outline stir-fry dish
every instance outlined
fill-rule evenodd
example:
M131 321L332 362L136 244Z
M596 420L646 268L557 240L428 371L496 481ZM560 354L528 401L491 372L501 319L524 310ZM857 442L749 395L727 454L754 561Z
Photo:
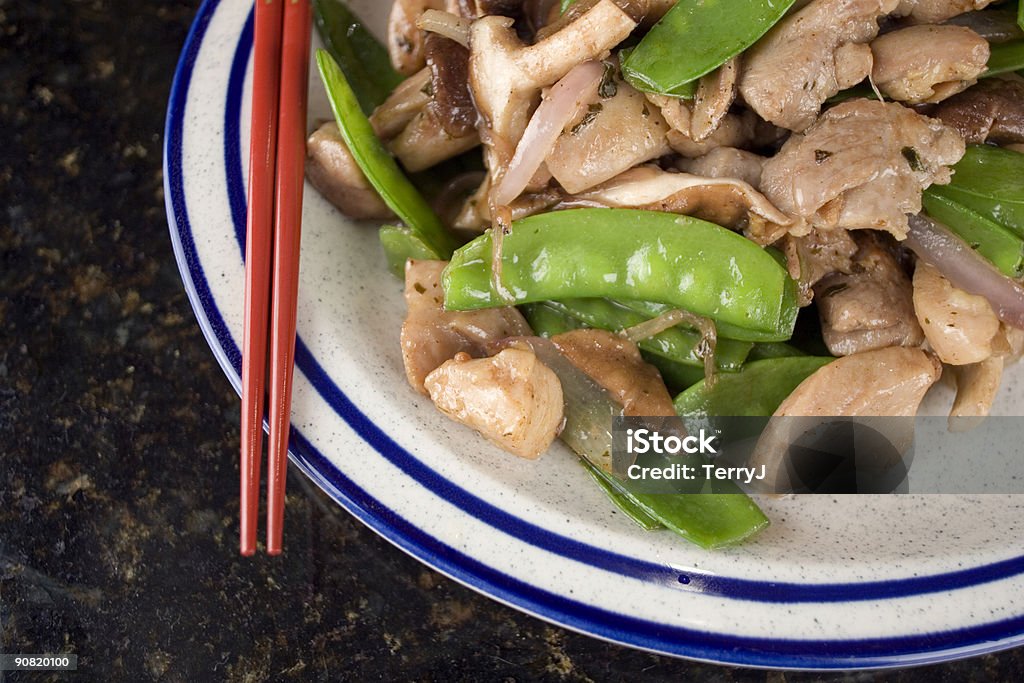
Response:
M739 490L711 495L647 495L631 490L608 471L612 416L912 416L944 371L956 386L951 429L988 415L1005 367L1024 349L1024 83L1024 3L955 0L395 0L383 46L339 0L314 0L323 44L317 63L336 117L308 137L307 178L329 201L350 218L376 221L391 272L404 278L407 314L399 336L408 383L444 413L517 457L538 458L561 437L616 504L646 529L668 528L707 548L738 542L768 523L758 506Z

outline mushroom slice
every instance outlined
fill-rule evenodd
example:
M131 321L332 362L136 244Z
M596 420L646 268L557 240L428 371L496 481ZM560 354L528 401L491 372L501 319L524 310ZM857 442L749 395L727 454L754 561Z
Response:
M708 178L733 178L747 183L756 189L760 186L761 176L766 159L754 153L732 147L717 147L701 157L693 159L681 159L676 165L681 171Z
M809 305L813 298L813 287L825 277L834 273L852 273L853 264L852 260L859 248L847 230L812 230L809 234L798 237L790 235L785 236L782 246L787 260L787 268L791 277L797 281L801 306Z
M534 460L550 447L562 425L564 417L563 393L557 375L538 360L532 351L509 348L490 358L473 359L462 352L429 374L425 381L426 390L437 408L452 419L472 428L497 446L520 457Z
M416 22L427 9L442 10L444 7L444 0L394 0L389 17L387 29L387 45L391 61L396 70L407 76L414 74L423 68L425 64L423 45L424 33L417 27Z
M452 137L446 131L443 123L429 111L424 110L418 114L406 128L388 143L388 147L409 172L421 171L472 149L481 143L475 131L460 137Z
M740 60L738 56L731 59L714 71L700 79L695 97L690 130L692 139L696 142L701 142L708 138L717 128L731 106L736 94L736 85Z
M588 375L606 390L623 406L624 414L628 416L676 416L673 402L657 369L643 360L636 344L618 335L604 330L592 329L580 329L554 336L552 340L557 347L575 366Z
M965 365L979 363L993 355L993 344L1000 331L1000 322L988 301L982 297L970 294L953 286L936 268L919 260L913 277L913 302L917 318L931 347L943 362L952 365Z
M894 13L897 16L906 17L914 23L923 24L934 24L964 13L983 9L995 0L900 0L899 4Z
M914 416L926 392L941 374L941 365L937 359L919 348L889 347L846 356L821 368L800 384L775 412L774 416Z
M823 103L842 89L856 84L869 75L871 67L868 48L846 46L867 43L878 34L878 18L893 10L899 0L817 0L797 12L786 17L744 55L744 66L739 85L739 92L747 103L765 120L791 130L802 131L813 123Z
M600 184L639 164L652 160L671 151L667 141L668 125L656 107L650 105L644 95L625 82L615 78L615 95L603 99L580 112L576 120L570 122L566 130L559 136L545 162L552 175L569 194L576 194Z
M968 431L976 427L989 415L1000 385L1004 363L1004 359L998 356L994 356L978 363L954 367L954 375L957 386L957 393L949 417L948 425L951 432L959 432Z
M747 183L733 178L706 178L683 173L670 173L653 166L642 166L628 171L597 187L574 196L564 203L656 210L694 216L730 227L739 228L749 223L752 214L768 222L788 225L792 220L772 205L764 196Z
M424 68L398 85L389 97L375 109L370 117L370 121L376 135L383 140L388 140L399 134L424 108L430 100L431 78L431 70Z
M892 346L921 346L925 337L914 315L911 281L889 249L873 234L863 234L859 236L860 248L850 265L848 272L837 272L827 276L814 286L825 344L833 355L846 356L865 351Z
M893 99L910 104L937 103L960 92L977 82L977 78L985 71L990 52L988 42L969 28L958 26L919 25L891 32L881 36L871 43L874 60L872 80L883 93Z
M855 98L827 110L805 133L792 135L779 152L765 163L761 188L767 198L786 214L806 221L806 226L797 225L791 232L796 235L806 234L808 228L870 228L888 231L898 239L905 238L908 227L907 215L921 212L921 191L933 184L948 184L952 174L950 167L964 155L965 143L954 130L899 104Z
M340 133L337 123L327 122L307 138L306 175L313 186L330 202L348 216L357 219L390 219L393 214L359 168Z
M441 124L447 134L453 138L458 138L476 134L477 115L468 86L468 71L469 53L468 49L454 41L435 34L429 34L425 42L426 63L430 71L430 88L432 95L425 105L426 110Z
M525 45L515 33L512 19L494 16L484 17L474 22L471 27L469 79L474 101L483 119L480 133L487 149L487 161L493 179L506 167L525 128L541 88L553 84L577 64L592 59L601 59L636 27L636 23L610 0L601 0L596 5L560 30L529 46Z
M401 343L404 367L410 386L424 394L424 380L428 374L459 353L467 353L474 356L485 356L487 343L513 336L523 336L532 334L528 324L518 310L512 307L505 307L463 312L448 312L443 309L443 292L440 282L441 274L447 264L445 261L411 260L406 264L405 279L405 295L407 314L401 330Z
M1024 81L992 78L984 80L962 93L958 94L943 102L932 115L959 132L968 143L977 144L988 142L1004 145L1024 142Z

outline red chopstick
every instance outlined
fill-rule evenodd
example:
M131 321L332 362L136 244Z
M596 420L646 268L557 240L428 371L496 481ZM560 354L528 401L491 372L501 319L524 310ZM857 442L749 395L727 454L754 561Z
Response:
M268 296L270 303L270 366L269 435L267 478L267 554L281 553L296 327L299 258L304 177L306 117L311 21L310 0L255 0L253 138L250 148L250 187L247 246L246 293L246 323L243 356L243 396L241 470L241 554L254 554L258 509L259 456L262 443L262 416L266 353ZM273 249L273 271L271 280L271 241Z
M267 486L267 553L273 555L281 553L284 510L297 314L297 302L305 155L305 141L312 14L310 0L288 0L285 7L281 67L281 76L275 207L275 222L270 352L270 420Z
M259 498L260 464L262 452L263 422L270 282L271 238L273 233L275 166L277 148L278 114L284 0L255 0L254 75L252 103L246 250L245 315L242 360L242 375L240 523L240 553L249 556L255 554Z

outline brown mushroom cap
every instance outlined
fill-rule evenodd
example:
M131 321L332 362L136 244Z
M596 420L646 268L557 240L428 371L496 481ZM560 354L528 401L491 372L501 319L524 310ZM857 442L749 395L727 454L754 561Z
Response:
M998 144L1024 143L1024 80L985 79L969 89L943 102L932 115L958 131L968 143L992 142Z

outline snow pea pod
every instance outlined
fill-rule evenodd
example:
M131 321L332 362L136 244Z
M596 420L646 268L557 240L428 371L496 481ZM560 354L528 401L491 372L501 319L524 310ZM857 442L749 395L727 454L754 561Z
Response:
M682 392L675 400L676 411L682 417L710 417L771 416L795 388L814 372L836 359L829 357L798 356L761 360L750 363L737 373L719 375L715 384L709 390L703 381Z
M980 77L985 78L1024 69L1024 39L990 45L990 55L987 65L987 69Z
M489 231L456 251L442 277L447 309L466 310L561 299L602 297L651 301L693 312L719 323L723 336L742 341L784 341L791 336L797 313L794 283L777 259L748 239L716 225L695 218L660 212L624 209L578 209L535 215L512 224L503 240L501 269L503 293L496 290L492 276L492 237Z
M795 0L703 0L699 2L680 2L670 9L642 40L622 65L623 73L635 87L651 92L681 96L687 86L751 46L782 18L793 4Z
M924 193L923 200L924 209L930 217L943 224L969 244L980 254L993 263L1005 276L1019 279L1024 273L1024 241L1009 230L978 213L944 196L935 192L931 188Z
M650 531L665 528L662 524L629 498L617 490L609 480L611 477L581 457L580 462L599 486L619 509L643 529Z
M674 494L641 492L633 482L616 478L594 468L598 476L602 477L608 486L645 514L661 523L665 527L705 549L714 549L736 544L750 537L769 525L768 519L754 501L731 482L713 482L715 491L728 490L735 491L730 493L686 493ZM712 482L703 482L707 486Z
M588 326L618 332L642 323L656 316L644 315L618 303L605 299L570 299L548 302L547 305L583 322ZM641 349L679 363L702 368L704 361L694 351L700 340L700 335L690 330L677 326L640 341L638 345ZM720 338L716 348L715 358L718 369L726 371L735 371L741 367L753 345L751 342L743 342Z
M535 304L529 304L522 307L522 311L533 330L539 335L547 338L576 329L592 327L583 321L566 313L563 308L554 306L552 301ZM657 368L670 392L675 393L683 390L704 378L704 365L685 364L644 349L642 342L639 347L644 360ZM743 342L732 342L738 344Z
M1020 183L1024 175L1024 154L987 145L969 145L964 156L954 167L954 176L951 184L929 188L933 193L947 198L1007 228L1018 236L1024 239L1024 184Z
M407 227L401 226L383 226L379 232L379 238L385 254L389 271L397 277L404 279L405 264L408 259L416 259L437 260L441 257L435 252Z
M317 50L316 61L341 134L359 167L387 205L411 230L422 242L441 258L447 258L458 244L454 236L447 232L435 212L402 172L395 161L376 136L367 117L360 108L355 94L338 64L326 50Z
M314 20L320 35L327 49L338 63L353 89L364 113L369 114L386 99L403 78L392 66L386 49L365 27L364 23L340 0L313 0Z

